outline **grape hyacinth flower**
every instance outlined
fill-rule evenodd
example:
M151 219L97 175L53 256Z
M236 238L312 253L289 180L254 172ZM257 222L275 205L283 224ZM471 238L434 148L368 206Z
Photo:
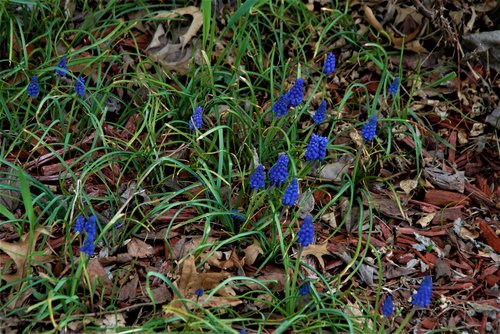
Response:
M92 214L87 220L82 216L78 216L74 228L74 232L86 233L86 237L82 246L79 251L90 256L92 256L94 252L95 246L95 240L97 227L96 224L96 217Z
M40 89L39 88L39 84L37 75L33 75L30 82L29 83L27 91L28 95L33 98L36 98L39 93Z
M423 280L420 286L417 290L417 292L413 295L412 299L411 304L419 307L424 308L430 305L431 300L432 296L432 280L430 275L426 276Z
M245 222L246 218L245 216L236 209L232 209L231 211L231 215L230 216L233 222L235 222L240 223L240 224Z
M383 316L387 318L392 316L394 312L393 298L392 295L389 294L384 301L381 308Z
M367 142L372 140L376 137L377 123L378 119L377 116L372 116L365 124L362 129L362 136L365 142Z
M296 107L303 102L304 92L303 93L304 85L305 81L301 78L297 78L294 84L290 89L288 93L287 92L289 103L290 101L290 106Z
M317 160L321 161L326 155L327 146L328 138L313 133L309 141L305 154L305 161L312 161Z
M309 281L307 281L303 283L299 289L299 292L300 296L304 296L310 293L311 287L311 285Z
M84 233L86 226L86 220L84 216L80 215L79 215L76 220L73 230L74 233Z
M79 76L76 80L74 87L76 93L79 97L83 97L85 92L85 78Z
M314 227L312 217L311 215L307 215L304 219L302 223L301 227L298 233L298 241L301 245L303 248L308 246L313 243L314 239Z
M199 129L201 128L203 123L202 114L202 108L201 106L197 106L194 111L192 116L189 122L189 126L190 130Z
M395 77L393 81L391 83L388 89L388 94L393 94L394 96L397 92L399 88L400 84L400 79L399 77Z
M277 118L284 116L287 113L290 106L290 102L289 100L288 93L286 93L279 98L277 102L273 105L272 109L274 113L275 113Z
M64 77L66 76L68 68L67 65L67 60L66 56L62 56L57 65L55 70L56 74L58 74Z
M289 206L293 206L298 199L299 195L299 188L298 181L297 177L294 177L290 182L283 195L282 202L283 205Z
M245 222L246 218L244 215L237 210L236 209L232 209L231 211L231 215L230 216L233 223L233 229L235 233L239 233L241 225L242 224Z
M313 116L313 120L316 125L320 124L324 119L326 115L327 104L325 99L321 103Z
M264 168L262 164L259 164L256 168L252 175L251 174L249 184L251 189L253 189L257 190L260 188L265 188L265 175Z
M336 59L335 55L331 52L330 51L327 55L324 65L323 70L327 77L328 76L335 71L336 63Z
M286 153L284 153L279 156L278 160L275 165L274 165L270 168L269 173L270 185L273 186L278 186L286 182L286 180L288 177L288 169L289 159Z
M202 297L204 293L204 292L203 288L200 287L196 289L194 293L198 298Z

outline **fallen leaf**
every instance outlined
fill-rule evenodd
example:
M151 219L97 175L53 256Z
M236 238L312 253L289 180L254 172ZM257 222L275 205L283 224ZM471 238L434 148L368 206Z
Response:
M172 19L180 16L191 15L193 19L186 32L181 33L181 31L172 31L166 32L161 24L158 27L149 46L146 49L151 58L159 62L169 70L173 70L184 75L189 69L189 65L194 56L195 59L201 58L199 48L192 45L188 47L188 44L198 32L203 22L203 18L202 14L196 6L187 7L165 12L161 12L155 16L155 19ZM178 38L179 43L176 42Z
M238 257L236 250L232 250L230 254L229 259L220 263L220 268L224 270L230 269L233 268L241 268L244 263L244 259L240 260Z
M254 264L256 259L259 254L264 255L264 252L260 246L260 245L256 239L253 239L253 244L244 249L243 251L245 254L243 260L245 264L250 266Z
M273 267L271 271L259 276L258 279L260 281L267 287L276 291L282 291L286 283L286 277L285 273L283 269L277 267ZM260 290L262 289L261 285L255 283L245 284L251 290Z
M173 258L177 260L182 258L189 254L194 249L200 246L202 242L206 245L214 244L215 238L211 237L206 238L199 236L201 237L193 237L195 238L187 237L182 237L175 245L173 249Z
M455 233L463 239L466 240L474 240L478 238L479 236L479 232L464 226L465 224L464 219L463 221L460 217L454 221L454 226L453 228Z
M322 220L330 225L329 226L335 229L336 227L337 229L336 213L334 212L330 212L332 213L328 213L321 216L321 220Z
M414 214L413 210L407 209L403 210L394 199L392 199L380 194L372 193L372 194L369 200L369 204L374 208L379 211L383 214L389 217L404 220L409 221L408 214Z
M431 221L433 220L437 213L435 212L433 213L432 213L425 215L419 219L417 220L416 224L418 224L422 227L424 227L428 226Z
M196 269L195 260L193 255L190 255L187 259L183 261L181 274L179 278L176 282L180 291L184 297L188 298L194 295L194 291L199 288L206 290L211 289L215 287L223 280L231 276L229 272L220 272L198 273Z
M297 204L299 210L297 214L299 218L303 219L313 211L315 204L314 196L310 190L308 190L300 194Z
M119 292L118 299L119 301L134 300L136 296L139 279L138 275L136 273L133 278L122 287Z
M106 290L109 294L111 291L112 283L106 271L97 258L91 258L87 265L87 271L91 286L94 286L100 283L106 287Z
M154 254L154 250L152 246L139 239L135 238L133 238L126 244L127 246L127 251L130 256L135 257L142 258L146 258L153 255Z
M24 278L27 271L26 262L29 255L34 252L35 246L40 234L44 234L49 235L49 233L44 227L39 227L34 232L31 241L30 238L30 233L27 233L21 237L20 242L11 243L1 240L0 241L0 250L4 251L15 262L18 271L14 274L3 274L0 278L10 282L16 281ZM32 257L32 261L45 262L48 260L47 256L41 255ZM30 243L32 246L30 249Z
M206 297L202 297L199 301L200 304L205 307L220 307L235 306L241 304L242 302L240 299L228 297L215 296L211 296L210 298Z
M179 37L183 49L189 42L197 33L201 27L203 23L203 16L201 12L198 7L192 6L181 8L170 11L160 12L154 17L156 20L161 19L170 19L186 15L191 15L193 19L191 24L188 29L186 33Z
M164 303L170 300L172 300L172 295L169 290L165 284L161 284L160 286L155 288L151 289L151 293L154 301L154 303L159 304Z
M321 179L326 180L336 181L337 182L341 180L342 174L348 172L352 164L353 160L352 156L342 156L339 161L327 164L320 170L319 175Z
M114 313L112 314L105 314L103 319L102 320L98 322L102 327L109 329L113 329L117 327L124 327L126 326L126 322L124 317L123 314L119 313Z
M301 255L303 256L312 255L317 258L318 261L323 271L325 271L325 264L323 258L322 260L322 256L329 255L331 255L330 251L327 249L328 245L326 242L322 244L313 244L308 246L303 249Z
M400 186L403 191L408 195L410 194L412 190L413 190L417 187L418 183L418 181L413 179L406 179L408 180L403 180L400 182Z

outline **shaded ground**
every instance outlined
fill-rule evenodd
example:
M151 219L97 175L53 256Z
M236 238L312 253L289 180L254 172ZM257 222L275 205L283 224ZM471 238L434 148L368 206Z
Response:
M74 219L90 203L98 219L102 238L86 267L88 275L76 290L88 312L67 310L75 316L69 329L78 332L87 325L83 319L102 327L142 325L158 314L167 319L184 307L199 315L198 306L186 306L179 297L206 302L202 308L231 307L221 318L242 319L236 329L275 331L286 317L272 307L279 301L288 299L292 269L279 255L304 261L294 288L309 280L313 287L312 306L321 297L355 320L359 329L398 328L411 306L412 295L426 273L433 278L433 307L418 311L403 331L441 329L491 334L499 330L500 173L499 114L498 37L472 34L494 30L499 24L500 8L495 1L460 2L440 1L433 4L417 1L350 2L348 13L328 28L320 19L343 11L343 4L334 10L328 1L309 1L305 10L287 6L281 27L274 18L252 34L261 56L249 46L247 53L239 54L235 21L260 16L256 11L240 11L236 4L219 1L212 9L217 19L213 33L217 40L208 56L201 53L202 35L202 15L197 7L179 7L182 18L158 29L160 18L137 21L121 34L112 33L124 27L109 24L91 31L96 43L89 37L74 42L72 33L64 38L79 53L68 69L86 76L93 98L86 97L86 102L108 112L96 115L95 120L77 112L69 122L52 125L57 112L38 111L36 120L51 130L31 128L25 142L14 138L9 117L2 118L4 161L20 167L37 181L30 184L36 199L30 214L22 193L15 190L23 184L14 168L4 166L3 194L0 200L12 221L30 215L50 220L50 237L39 236L49 245L50 255L35 259L44 265L31 267L19 253L29 252L29 242L18 241L20 235L29 235L27 226L5 223L0 226L0 239L17 247L1 244L0 262L10 286L0 291L3 308L1 327L15 330L38 318L40 325L50 329L54 322L42 309L37 316L25 311L40 298L16 281L27 276L20 268L54 280L78 274L79 238L68 238ZM328 120L316 130L330 139L329 155L321 165L304 167L297 158L297 170L301 170L301 192L310 198L277 214L271 202L282 194L268 190L257 193L247 188L252 162L249 144L260 143L259 157L269 171L277 152L287 150L275 143L286 135L267 136L263 128L282 127L292 141L290 152L299 152L292 127L305 131L314 126L305 110L290 122L275 123L270 108L282 91L261 73L274 66L284 66L283 89L289 89L299 66L306 81L305 98L311 111L325 98L328 102ZM235 131L231 137L186 139L192 106L180 96L188 90L195 77L205 96L214 98L236 86L204 116L206 129L226 124ZM316 243L300 251L293 243L303 210L316 216ZM360 134L361 126L371 113L381 117L376 141L364 144ZM389 292L393 296L397 314L388 322L379 316L379 304ZM333 77L325 78L320 73L325 54L332 50L337 57L337 69ZM76 30L91 26L85 8L74 8L71 25ZM220 141L227 141L228 156L234 167L234 175L220 163ZM389 72L403 81L397 96L384 93L392 78ZM128 9L119 15L126 23L146 14ZM18 74L3 77L3 85L12 87L23 79ZM287 37L278 52L274 37L279 26ZM238 276L249 278L234 285L219 285L227 279ZM306 15L317 16L317 26L301 25ZM203 70L204 58L209 56L216 74ZM54 287L44 283L33 289L39 293ZM6 93L7 110L18 101ZM258 8L271 17L272 7L262 6ZM15 57L22 57L22 47L13 50ZM155 110L155 122L151 122L148 110ZM50 203L57 200L63 203L54 210ZM317 27L333 30L323 36ZM193 60L202 70L193 74ZM251 92L244 87L245 81L253 83ZM235 116L233 111L248 112L246 116ZM70 77L60 84L72 87ZM114 159L116 152L131 154ZM87 63L88 57L96 57L100 61ZM248 101L238 101L240 95L249 96ZM86 45L99 45L100 53ZM155 84L166 77L167 85ZM234 80L233 72L245 79ZM305 320L298 327L308 328Z

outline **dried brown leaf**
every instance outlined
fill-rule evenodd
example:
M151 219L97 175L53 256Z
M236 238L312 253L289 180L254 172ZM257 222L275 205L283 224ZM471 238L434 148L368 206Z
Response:
M257 240L255 239L254 238L253 244L244 249L243 251L245 255L243 259L245 264L250 266L254 264L256 259L259 254L263 255L264 253Z
M24 234L19 242L10 243L2 240L0 240L0 250L4 251L15 262L17 269L17 273L10 275L2 275L0 278L10 282L24 278L27 270L26 265L27 257L33 252L37 241L40 234L44 234L49 235L49 233L46 229L39 227L34 231L32 240L30 240L30 233ZM33 260L40 262L45 262L51 258L43 255L33 257ZM32 246L30 249L30 243Z
M153 255L154 253L154 248L150 245L141 240L136 238L132 238L127 244L127 250L129 255L133 257L144 258L146 258Z
M329 255L331 255L330 251L327 249L328 245L327 243L322 243L324 244L316 244L310 245L302 250L302 256L312 255L317 258L318 261L323 271L325 270L325 264L323 259L322 256Z

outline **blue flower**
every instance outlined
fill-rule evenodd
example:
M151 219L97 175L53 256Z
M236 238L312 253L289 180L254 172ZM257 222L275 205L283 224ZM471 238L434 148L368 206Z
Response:
M304 296L310 293L311 287L311 285L309 281L307 281L303 283L299 289L299 294L302 296Z
M417 292L413 295L411 303L413 305L424 308L430 305L431 300L432 296L432 281L431 276L427 275L429 276L424 277L423 281L422 281L420 286L417 290Z
M82 246L79 251L90 256L92 256L94 252L95 247L94 243L95 243L96 232L97 228L96 222L96 218L93 214L87 219L80 215L77 218L73 231L81 233L86 233L86 237Z
M33 75L30 82L29 83L27 91L28 95L33 98L36 98L39 93L40 89L39 88L38 78L37 75Z
M87 254L89 256L93 256L95 247L94 243L94 239L88 235L84 241L83 245L80 249L80 252Z
M381 308L383 316L387 318L388 317L392 316L394 311L393 299L392 295L388 294Z
M84 216L80 215L79 215L76 220L73 230L74 233L82 233L85 231L86 225L86 220Z
M399 88L400 84L400 78L396 76L390 85L388 89L388 94L396 94Z
M283 195L282 202L283 205L289 206L293 206L298 199L299 195L299 188L298 181L297 177L294 177L290 182Z
M317 110L313 116L313 120L315 124L320 124L324 119L326 115L326 113L327 105L326 100L323 100Z
M233 223L233 229L235 233L239 233L241 225L242 224L246 221L246 217L236 209L232 209L231 211L231 215L230 216Z
M231 215L230 216L234 223L235 222L240 223L240 224L245 222L246 218L245 216L236 209L232 209L231 211Z
M367 142L372 140L376 137L377 123L378 119L377 116L372 116L365 124L362 129L362 136L365 142Z
M76 80L74 87L76 93L79 97L83 97L85 92L85 80L83 77L79 76Z
M279 156L278 160L275 165L274 165L270 168L269 173L270 185L273 186L278 186L285 182L288 177L288 167L289 159L286 153L284 153Z
M95 237L97 227L96 224L96 217L93 215L91 215L86 222L85 229L86 233Z
M66 56L62 56L62 57L59 61L56 67L56 71L55 69L56 74L58 74L64 77L66 76L68 67L67 66L67 60Z
M189 122L189 126L190 130L199 129L201 128L203 123L202 114L202 108L201 106L197 106L194 111L192 116Z
M251 174L249 184L251 189L255 189L257 190L260 188L265 188L265 175L264 168L262 164L259 164L256 168L252 175Z
M327 77L328 76L335 71L336 63L336 59L335 55L331 52L330 51L327 55L324 65L323 70Z
M304 219L302 223L301 227L298 233L298 241L301 245L301 247L306 247L314 242L314 227L312 217L311 215L307 215Z
M313 133L309 141L305 154L305 160L307 161L320 160L321 162L326 155L327 146L328 138Z
M242 328L244 329L240 329L239 333L242 334L246 334L246 332L247 334L246 329Z
M196 289L194 293L199 299L202 295L203 297L204 291L201 287L200 287Z
M294 84L290 89L288 93L287 93L290 104L290 106L296 107L297 106L303 102L304 92L303 94L304 84L304 80L301 78L297 78Z
M278 118L285 115L288 111L290 107L290 102L288 93L284 94L283 94L273 106L272 109Z

